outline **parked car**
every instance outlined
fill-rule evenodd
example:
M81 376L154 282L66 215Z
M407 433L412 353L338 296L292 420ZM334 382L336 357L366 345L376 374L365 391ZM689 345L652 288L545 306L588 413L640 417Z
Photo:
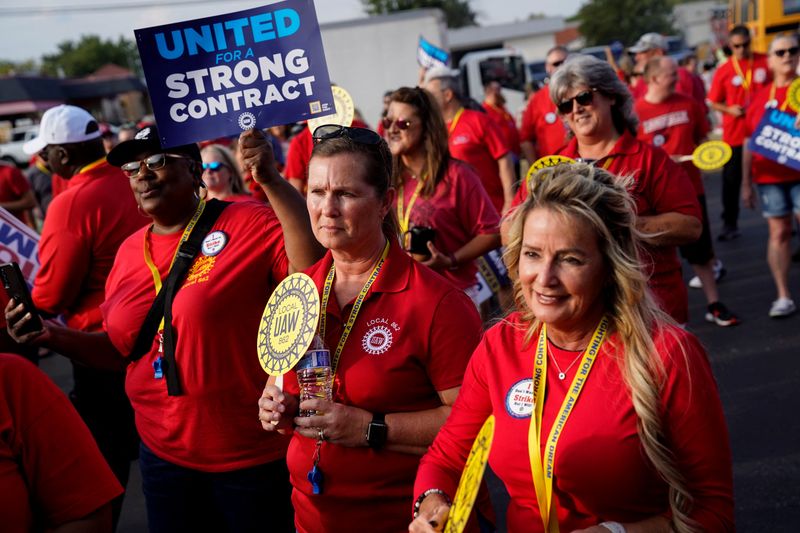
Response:
M23 144L37 136L39 128L38 124L35 125L30 125L13 128L11 131L10 141L0 145L0 159L23 168L28 167L30 156L23 151Z

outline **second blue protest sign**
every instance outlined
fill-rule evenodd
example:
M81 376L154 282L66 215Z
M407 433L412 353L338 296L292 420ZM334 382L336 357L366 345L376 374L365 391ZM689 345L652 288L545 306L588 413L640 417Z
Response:
M260 128L333 114L335 110L319 27L312 0L286 0L277 4L206 18L134 30L162 143L165 148L238 133L255 127Z
M800 132L795 127L796 115L774 108L768 108L755 130L748 144L748 150L795 170L800 170Z

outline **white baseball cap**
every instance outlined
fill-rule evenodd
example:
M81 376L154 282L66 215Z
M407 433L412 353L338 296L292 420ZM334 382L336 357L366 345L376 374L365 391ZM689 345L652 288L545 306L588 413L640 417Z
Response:
M661 35L652 31L651 33L647 33L641 36L635 45L629 48L629 51L633 53L640 53L655 49L667 50L668 46L665 38Z
M43 114L40 124L38 136L22 145L24 152L28 154L38 153L48 145L54 144L58 145L83 142L100 137L101 133L98 123L92 115L82 108L68 105L60 105L49 109Z

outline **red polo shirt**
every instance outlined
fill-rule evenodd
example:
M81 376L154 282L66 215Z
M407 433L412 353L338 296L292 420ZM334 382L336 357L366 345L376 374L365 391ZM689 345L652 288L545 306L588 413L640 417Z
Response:
M482 106L489 116L501 130L513 153L518 156L521 154L519 133L516 126L516 122L513 116L503 107L497 107L487 102L483 102Z
M24 175L19 169L12 165L0 161L0 202L8 202L18 200L26 193L30 190L30 185ZM16 210L10 212L16 217L24 223L29 223L24 215L25 211Z
M553 154L567 142L568 128L558 115L556 107L550 99L549 86L546 85L531 97L523 114L520 135L522 141L529 141L535 144L537 158Z
M647 102L644 97L636 101L635 110L640 119L638 138L647 143L661 148L671 155L691 155L698 144L708 135L709 127L705 114L697 102L685 95L674 93L665 100L658 103ZM692 181L695 192L698 196L704 194L701 171L691 162L680 163Z
M503 187L501 182L497 160L507 154L511 150L508 143L499 129L486 113L464 109L456 123L448 122L447 126L449 134L449 149L452 156L466 162L474 167L495 208L498 212L502 211L504 200Z
M751 174L753 183L761 184L788 183L800 181L800 172L789 167L755 153L752 153ZM777 101L777 109L784 107L788 86L775 89L774 97L771 93L774 83L770 84L755 95L746 115L745 137L752 137L765 113L771 111L765 107L772 97ZM797 115L790 107L786 106L785 112L792 115Z
M434 272L413 260L393 241L386 263L368 293L342 353L335 376L334 401L374 412L388 413L421 411L442 406L437 392L460 386L467 362L481 335L480 319L474 305L465 294ZM322 445L319 466L325 475L323 495L314 495L306 475L311 470L316 441L294 433L286 456L292 483L296 525L300 533L370 531L396 533L407 531L414 478L421 457L415 455L361 447L345 447L326 442ZM351 312L352 302L341 309L333 295L328 302L326 345L333 350L341 337L343 326ZM307 271L321 292L333 259L330 251L323 259ZM292 372L286 376L285 387L288 392L298 394L296 375Z
M646 216L674 212L692 216L700 220L701 212L692 184L685 172L660 148L653 147L637 139L626 130L607 156L595 162L596 166L603 168L618 176L632 176L634 181L630 191L636 202L637 215ZM645 271L650 274L649 285L661 307L679 323L686 323L688 319L688 297L681 273L681 265L675 246L655 246L643 245L642 258ZM574 159L579 159L577 139L573 139L557 153ZM518 206L528 195L528 187L520 187L513 204Z
M53 315L64 313L68 325L73 328L88 331L100 331L103 317L98 306L105 300L105 284L120 245L130 235L148 223L149 219L140 215L127 177L122 171L104 161L100 164L77 174L67 181L67 189L52 199L44 222L39 247L40 268L35 278L32 296L37 308Z
M771 81L772 76L767 64L767 59L765 55L753 52L752 59L740 62L732 57L718 68L714 75L708 95L708 99L712 102L728 105L739 105L744 107L746 111L750 108L752 97ZM745 117L736 117L722 112L723 140L732 146L741 146L745 135Z

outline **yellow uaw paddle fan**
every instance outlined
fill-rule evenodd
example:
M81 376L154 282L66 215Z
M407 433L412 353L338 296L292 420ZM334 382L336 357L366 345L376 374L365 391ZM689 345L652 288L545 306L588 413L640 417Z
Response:
M484 423L475 440L468 456L444 529L444 533L462 533L467 525L485 470L494 435L495 421L494 415L490 415Z
M796 112L800 112L800 78L797 78L790 84L787 90L786 99L788 106Z
M335 114L309 119L307 123L309 129L312 134L317 127L324 125L332 124L344 126L351 126L354 117L355 111L353 100L349 93L341 87L337 86L332 86L331 88L334 100Z
M704 171L712 171L720 169L731 159L732 153L731 147L723 141L708 141L697 146L691 155L674 156L673 161L680 162L692 161L695 166Z
M262 316L258 339L258 355L261 366L271 376L281 376L293 368L312 344L319 320L320 306L319 294L313 280L305 274L295 273L283 280L277 287L269 299Z
M562 164L574 163L576 161L566 156L554 155L545 156L535 161L530 167L526 176L525 182L527 186L534 173L544 168L553 167Z

